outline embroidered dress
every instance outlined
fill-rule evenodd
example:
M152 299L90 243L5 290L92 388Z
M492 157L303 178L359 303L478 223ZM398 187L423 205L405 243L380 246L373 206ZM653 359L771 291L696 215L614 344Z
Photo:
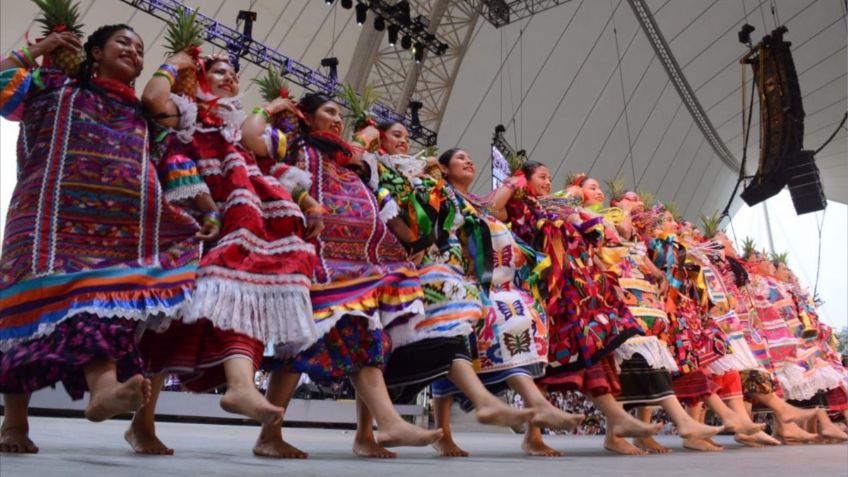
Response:
M644 333L624 303L618 297L616 291L619 287L617 279L612 273L603 272L593 263L603 236L603 218L591 216L579 209L575 199L555 195L550 197L536 198L528 196L510 201L507 206L513 229L520 237L550 257L551 269L545 279L547 290L545 307L552 320L550 337L549 364L545 377L539 381L551 389L579 389L596 395L619 391L619 386L613 363L613 352L630 338ZM588 389L585 383L593 383Z
M520 272L536 268L541 261L529 247L522 247L510 230L507 225L477 207L450 188L451 192L456 199L465 223L460 235L465 254L475 260L472 269L486 292L484 296L485 314L475 325L475 331L471 336L471 347L480 380L495 393L503 388L507 379L513 376L522 375L537 378L541 376L548 358L548 325L546 313L526 287L534 285ZM453 384L442 380L433 385L434 396L446 396L460 392Z
M418 392L435 380L446 375L456 359L471 361L468 340L474 325L484 316L479 286L466 278L469 268L456 232L463 224L462 215L458 213L459 204L442 182L421 176L420 165L423 161L408 156L367 154L364 158L370 169L379 171L379 180L375 192L378 198L392 197L397 205L397 216L401 217L418 239L432 244L424 249L424 255L418 269L423 290L424 314L409 315L405 320L396 322L389 330L392 343L392 351L385 373L386 383L394 400L403 402L412 400Z
M622 392L616 397L618 401L631 406L655 403L674 395L670 373L678 370L677 364L669 351L665 341L659 338L666 336L669 322L656 286L646 278L642 270L645 261L649 260L644 242L637 240L618 243L607 241L598 253L611 272L615 273L624 293L624 301L636 320L647 333L643 336L633 336L615 350L615 362L620 371L619 376Z
M289 156L291 163L308 172L312 179L310 192L327 210L324 216L324 228L314 242L319 260L313 271L312 299L314 319L322 338L314 345L298 354L290 365L294 371L307 372L314 381L325 381L340 378L356 372L366 366L384 366L390 350L390 329L424 313L423 293L417 271L412 263L406 260L406 252L380 217L381 208L375 196L359 176L345 166L351 155L350 147L339 137L326 133L314 133L296 143ZM316 144L330 144L333 152L324 152Z
M181 96L171 95L180 112L181 126L169 139L169 145L160 167L167 198L199 214L192 201L198 194L209 193L223 215L221 233L215 242L208 244L197 274L197 288L191 303L180 315L180 321L161 333L147 333L142 343L149 372L178 372L182 383L191 390L203 391L225 384L222 362L235 356L251 359L257 368L260 364L265 344L291 354L312 344L318 337L313 321L309 292L311 272L317 262L313 246L302 239L305 229L304 217L284 184L291 187L292 179L300 178L295 184L305 188L310 184L309 177L295 168L269 160L260 162L240 144L240 128L245 116L237 98L217 100L213 109L199 114L195 103L190 103ZM276 133L268 129L265 137Z
M71 397L79 400L87 388L80 369L94 357L116 360L121 380L142 370L132 335L137 324L155 315L172 315L189 295L194 282L199 246L193 236L199 228L195 220L166 203L150 156L148 126L132 89L116 82L97 80L82 85L53 70L9 70L0 73L0 110L6 118L22 120L18 144L18 181L9 207L0 270L0 392L27 393L62 380Z

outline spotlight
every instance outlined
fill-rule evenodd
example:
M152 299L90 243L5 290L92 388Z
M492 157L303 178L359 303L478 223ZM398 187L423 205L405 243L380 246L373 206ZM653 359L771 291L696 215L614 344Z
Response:
M386 26L385 19L381 16L377 16L374 21L374 29L377 31L382 31L384 30Z
M751 39L750 34L756 29L751 25L746 23L741 29L738 33L738 39L740 43L747 45L751 45Z
M339 63L338 59L334 57L330 57L326 58L323 58L320 63L322 67L326 67L330 70L328 75L333 83L335 83L338 77L337 72L337 67Z
M332 6L332 5L334 1L335 0L325 0L325 4L328 6Z
M353 0L341 0L340 3L343 9L351 9L353 6Z
M401 41L401 44L402 48L407 50L411 48L412 46L412 38L408 35L404 35Z
M424 45L419 42L415 44L413 51L414 58L416 63L419 64L423 61L424 53Z
M388 25L388 42L390 46L395 46L398 40L399 26L395 24Z
M363 3L357 3L355 8L356 20L358 26L362 26L366 21L367 17L368 6Z
M239 10L237 17L237 25L244 21L243 30L243 35L249 39L252 39L252 30L253 24L257 18L257 13L253 11Z

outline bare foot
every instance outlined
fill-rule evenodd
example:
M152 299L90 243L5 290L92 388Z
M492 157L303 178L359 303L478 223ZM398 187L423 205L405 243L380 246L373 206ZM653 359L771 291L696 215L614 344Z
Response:
M450 436L444 436L433 443L432 446L442 457L467 457L471 454L464 450L457 445Z
M708 440L704 439L683 439L683 447L687 449L698 451L715 452L723 451L725 447L716 445Z
M509 406L497 399L492 399L491 402L476 407L476 419L483 424L514 428L523 426L534 414L534 409L520 409Z
M818 409L803 409L792 406L789 406L789 410L781 413L779 417L783 423L795 422L797 424L805 423L811 419L815 419Z
M764 444L760 443L758 437L757 439L757 434L753 435L735 434L734 439L736 442L749 447L758 448L764 447Z
M530 422L533 425L541 428L556 429L571 431L577 427L586 417L581 414L573 414L567 413L546 402L542 407L534 412Z
M767 446L777 446L781 445L780 441L771 436L763 431L753 435L757 440L761 444Z
M671 453L672 449L663 446L652 437L648 436L634 439L633 444L637 447L651 454L664 454Z
M608 451L622 455L641 456L648 455L648 452L637 447L631 444L626 440L611 433L606 433L604 441L604 448Z
M257 440L252 451L254 455L261 457L265 457L287 459L304 459L308 458L308 453L302 451L283 440Z
M353 447L352 449L355 455L368 458L387 459L397 458L397 454L380 445L372 438L368 439L357 436L354 441Z
M827 421L820 426L819 431L819 435L828 440L838 442L843 442L848 441L848 435L843 431L836 425L828 419Z
M607 418L608 428L614 428L613 434L617 437L648 437L654 435L660 431L663 425L659 424L646 423L638 420L628 414L623 414L623 417Z
M678 432L681 438L686 439L708 439L716 435L724 429L721 427L708 426L692 419L686 419L683 423L677 426Z
M741 434L750 435L755 434L763 430L765 427L765 423L755 423L746 416L737 413L733 413L733 417L727 419L723 419L724 429L735 434Z
M443 431L440 429L429 431L408 423L399 418L397 421L389 425L380 428L377 438L377 443L385 447L412 446L424 446L432 444L443 437Z
M132 377L124 383L117 383L109 388L92 392L88 405L84 412L86 418L94 422L100 422L111 418L117 415L133 412L141 408L149 400L151 393L151 381L140 374Z
M0 452L7 453L38 453L39 449L28 436L28 428L24 428L6 427L5 425L0 428Z
M814 442L813 441L817 438L817 435L808 432L802 429L793 422L790 422L781 424L775 437L784 444L790 445Z
M220 404L221 408L228 412L243 415L263 424L271 424L282 420L284 409L273 405L254 387L246 387L242 389L229 388L221 399Z
M528 456L541 457L562 457L564 454L548 446L541 437L540 435L536 435L536 437L530 437L530 432L525 432L525 437L522 442L521 448Z
M135 453L153 455L173 455L175 451L163 444L152 429L145 429L146 426L138 426L131 424L123 436Z

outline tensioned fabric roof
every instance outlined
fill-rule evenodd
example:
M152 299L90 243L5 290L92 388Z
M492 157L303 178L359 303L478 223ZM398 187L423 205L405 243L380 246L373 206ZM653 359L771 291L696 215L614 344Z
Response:
M447 99L427 120L437 119L440 149L459 145L467 149L481 166L488 164L489 145L496 124L507 126L506 138L516 149L527 149L531 158L545 163L556 173L555 184L561 186L568 171L586 171L598 178L622 176L630 187L653 191L663 201L674 201L689 219L724 207L738 174L720 160L691 117L639 25L627 0L573 0L497 30L482 18L468 18L469 34L457 39L463 48L455 67L444 71ZM737 40L737 32L745 22L755 26L754 41L783 23L788 28L806 112L805 148L817 149L836 128L847 108L848 82L846 60L846 6L844 0L646 0L647 4L704 111L738 163L742 155L742 74L738 59L746 50ZM375 77L374 56L355 54L361 33L372 29L371 19L361 28L337 0L329 8L323 0L192 0L184 2L234 28L238 10L257 11L254 38L290 57L317 69L323 57L338 57L340 79L355 67L371 72L369 79ZM138 84L143 84L162 59L163 22L118 0L79 0L87 33L100 25L119 22L132 24L146 42L146 69ZM31 39L39 35L34 4L22 0L0 0L0 53L4 54L21 45L28 30ZM848 203L848 136L845 128L817 157L827 196L832 200ZM242 89L250 106L260 100L248 81L261 72L255 65L242 67ZM756 102L749 151L749 173L754 171L758 156L758 112ZM423 0L410 2L425 14L440 5L462 3L458 0ZM400 50L399 83L403 83L413 56ZM420 76L410 99L426 95L428 76ZM488 167L481 167L476 189L482 192L489 188ZM380 71L385 78L386 62Z

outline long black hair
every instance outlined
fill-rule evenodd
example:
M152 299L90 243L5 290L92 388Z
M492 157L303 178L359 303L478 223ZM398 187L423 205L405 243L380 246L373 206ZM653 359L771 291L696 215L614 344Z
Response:
M527 161L522 164L520 169L523 173L525 177L528 181L537 170L541 167L546 166L542 163L537 161Z
M94 48L98 48L103 49L108 40L117 32L123 30L127 30L137 34L133 28L125 24L115 24L111 25L106 25L102 26L89 35L83 47L85 57L79 68L77 75L77 79L83 82L88 82L92 76L92 69L96 62L93 56L93 52Z
M452 148L445 151L440 155L438 159L438 163L445 166L449 166L450 161L454 155L463 149L456 147L456 148Z
M302 118L299 122L299 133L288 149L290 154L296 154L303 145L308 145L313 147L322 153L330 156L340 153L350 157L351 151L343 145L329 139L315 135L311 135L309 127ZM304 95L298 102L298 107L302 113L307 114L314 115L319 108L323 105L334 100L331 96L321 92L316 93L310 92Z

